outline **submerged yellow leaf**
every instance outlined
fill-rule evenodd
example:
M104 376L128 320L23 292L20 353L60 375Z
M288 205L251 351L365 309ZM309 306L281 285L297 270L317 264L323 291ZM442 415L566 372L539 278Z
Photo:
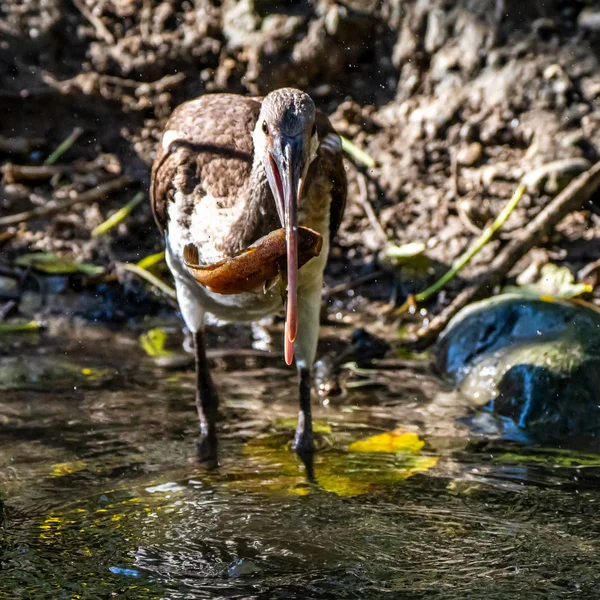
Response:
M350 477L332 473L326 473L318 477L318 484L326 491L341 497L351 497L365 494L372 490L376 484L370 481L354 479Z
M391 453L405 452L414 453L420 451L423 447L425 443L414 432L390 431L361 440L356 441L351 444L348 449L351 452L372 453L376 452Z
M305 487L298 485L294 487L290 487L286 492L290 495L302 496L306 496L310 494L310 491L308 487L304 486Z
M289 418L284 418L276 420L275 425L277 429L295 430L297 426L297 418L293 417ZM323 420L313 420L313 433L331 433L331 426L327 421Z
M81 471L87 468L87 464L83 461L73 461L69 462L59 463L52 465L52 477L59 477L71 474L77 472Z
M326 491L342 497L348 497L362 495L376 492L386 486L394 484L407 479L417 473L426 471L433 467L437 464L438 458L421 456L417 455L406 460L395 461L388 463L379 464L368 461L361 465L353 464L347 460L331 463L329 467L317 472L317 482Z
M154 328L141 335L139 339L142 347L147 354L152 357L169 357L174 354L170 351L166 350L165 347L168 335L162 328Z
M248 467L237 473L228 486L245 492L274 493L302 496L309 494L318 489L343 497L356 496L376 492L435 466L438 457L422 456L419 452L425 443L414 433L396 430L352 443L348 451L333 448L315 455L314 472L315 480L313 484L307 484L305 469L290 448L288 433L279 433L252 439L244 447L243 454L249 462ZM296 419L284 419L277 423L294 427ZM369 453L379 453L370 457Z
M415 473L427 471L437 465L438 457L430 456L421 456L416 459L413 467L409 469L410 475Z

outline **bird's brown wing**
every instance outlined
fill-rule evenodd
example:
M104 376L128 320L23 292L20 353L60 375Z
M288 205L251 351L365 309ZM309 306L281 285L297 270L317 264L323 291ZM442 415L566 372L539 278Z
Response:
M260 99L244 97L232 94L208 94L178 106L167 122L152 168L150 188L150 197L153 213L158 226L162 232L168 227L168 203L175 200L175 192L180 191L192 210L194 202L198 202L203 196L210 195L216 198L235 199L242 183L250 171L252 163L253 144L251 135L260 110Z
M166 228L168 218L167 211L167 205L171 192L171 183L177 167L176 163L168 149L164 149L161 143L158 148L152 168L149 194L153 215L156 223L162 234Z
M347 179L343 161L343 153L341 145L341 139L331 124L327 116L317 110L316 117L317 132L320 143L318 155L321 172L326 174L332 184L330 214L330 234L331 240L335 236L341 223L346 205L347 195Z

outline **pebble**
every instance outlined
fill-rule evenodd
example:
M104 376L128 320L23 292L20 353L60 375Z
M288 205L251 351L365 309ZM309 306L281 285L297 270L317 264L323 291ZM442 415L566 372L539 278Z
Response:
M229 577L234 578L251 575L255 574L263 570L258 566L251 560L246 558L240 558L231 565L228 569L228 573Z
M581 11L578 17L578 24L581 28L590 30L595 31L600 31L600 10L596 9L589 8Z
M483 153L483 149L482 145L478 142L472 142L467 146L460 149L457 154L457 161L459 165L466 166L471 166L479 161Z

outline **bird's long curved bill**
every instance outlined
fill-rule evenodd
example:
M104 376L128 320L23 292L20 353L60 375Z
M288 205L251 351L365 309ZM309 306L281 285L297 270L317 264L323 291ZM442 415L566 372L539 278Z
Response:
M270 157L271 164L267 171L267 175L275 196L278 214L286 233L287 267L287 297L284 348L285 361L288 365L292 363L294 354L294 343L298 329L298 302L297 298L298 278L298 199L302 186L302 150L297 141L287 139L282 143L280 155Z
M288 365L292 363L294 351L293 344L296 338L298 329L298 307L297 296L298 274L298 210L297 206L298 200L299 171L294 161L298 159L291 150L291 145L286 145L285 150L286 156L285 167L287 172L283 172L284 190L284 215L286 235L287 259L287 296L285 330L284 349L285 360Z

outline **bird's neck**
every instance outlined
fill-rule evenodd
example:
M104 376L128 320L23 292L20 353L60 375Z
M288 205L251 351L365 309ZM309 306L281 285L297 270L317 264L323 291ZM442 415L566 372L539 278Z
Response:
M247 186L243 193L245 197L235 223L232 228L236 233L235 237L238 250L245 248L256 240L279 226L275 205L268 182L263 161L255 159L251 171Z

